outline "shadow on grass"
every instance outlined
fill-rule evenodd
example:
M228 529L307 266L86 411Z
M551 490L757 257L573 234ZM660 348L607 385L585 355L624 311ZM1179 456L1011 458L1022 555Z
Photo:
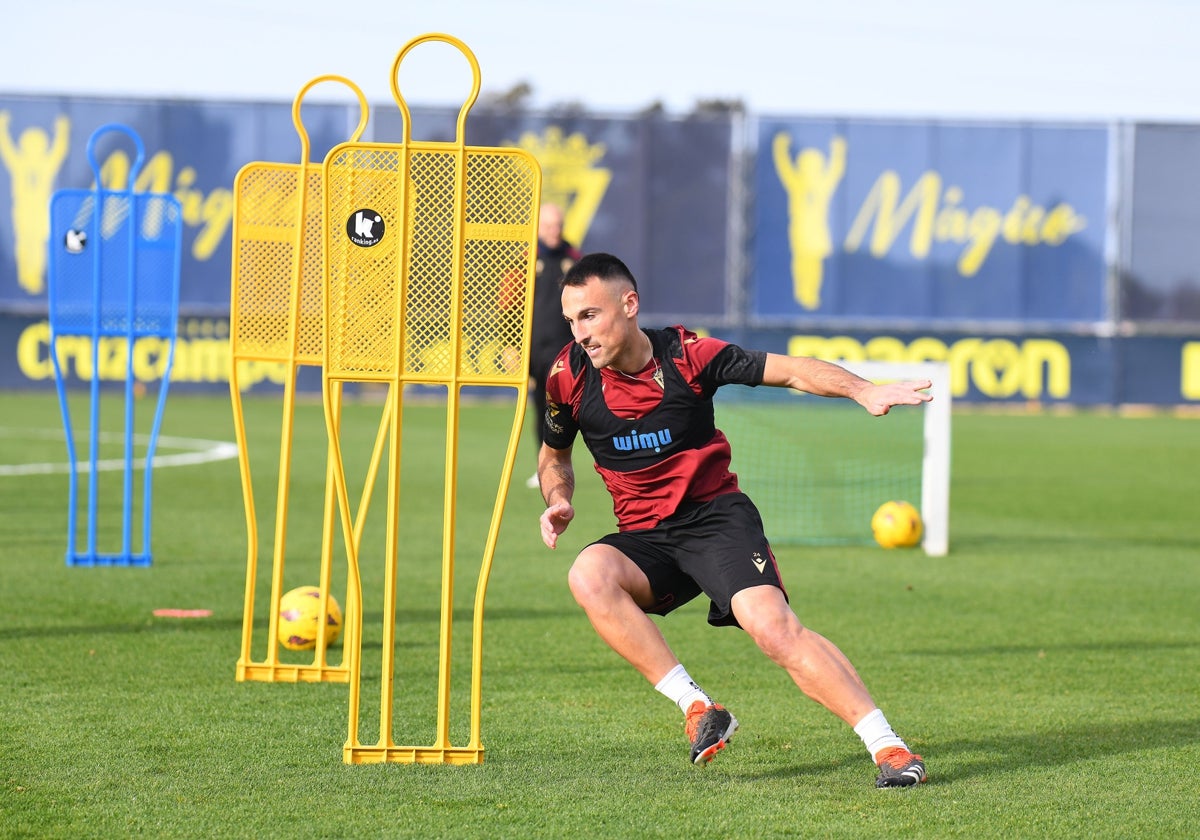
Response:
M1079 549L1107 554L1117 553L1121 549L1140 549L1150 545L1157 549L1168 548L1191 550L1200 549L1200 540L1192 538L1121 538L1098 533L1081 534L1047 533L1036 535L1036 540L1040 547L1051 547ZM1000 550L1009 555L1018 556L1028 551L1031 535L1027 533L1005 533L985 534L974 532L965 536L951 535L950 544L951 556L956 552L970 551L974 553L987 554Z
M13 627L0 629L0 640L10 639L57 638L77 636L97 637L105 635L175 633L192 631L209 632L216 630L227 631L233 629L241 630L241 619L216 619L209 617L179 619L154 617L140 623L133 623L93 625L68 625L41 627Z
M38 627L18 627L0 628L0 640L11 639L54 638L81 636L93 637L109 634L176 633L192 631L203 632L241 630L243 622L241 615L235 618L216 618L211 616L191 618L148 617L144 622L83 625L65 625ZM511 608L491 609L485 607L485 627L490 623L506 620L538 620L582 616L581 611L564 609ZM398 622L438 625L440 621L440 611L436 609L418 610L400 609L397 616ZM364 627L382 626L383 618L382 612L364 613ZM455 609L453 616L454 621L470 623L473 619L473 611L469 609ZM266 618L261 621L262 632L266 632ZM260 625L257 620L255 627L257 633Z
M946 782L962 781L976 776L995 775L998 767L1008 772L1022 768L1052 767L1122 755L1140 751L1200 742L1200 718L1155 720L1124 723L1092 724L1054 730L978 738L964 738L945 741L929 740L927 750L930 761L931 778ZM938 769L938 758L946 758L946 769Z
M1200 648L1200 642L1194 641L1129 641L1034 644L979 646L935 649L903 649L903 655L917 657L970 657L982 655L1010 655L1035 656L1046 653L1115 652L1142 652Z
M924 739L921 746L929 771L929 784L949 784L966 781L975 777L1017 772L1023 769L1058 767L1084 761L1093 761L1146 750L1200 743L1200 718L1086 725L1050 730L948 740ZM835 759L794 764L752 775L762 779L827 775L841 765L853 766L864 761L865 754L855 750Z

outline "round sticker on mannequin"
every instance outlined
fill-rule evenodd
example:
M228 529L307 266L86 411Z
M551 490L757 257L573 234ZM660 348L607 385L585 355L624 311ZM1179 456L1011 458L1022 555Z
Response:
M372 209L365 208L355 212L348 220L346 226L347 235L351 242L360 247L371 247L377 244L382 240L384 233L384 223L381 215Z
M83 251L87 241L87 236L86 231L71 229L66 232L64 239L64 246L68 253L77 254Z

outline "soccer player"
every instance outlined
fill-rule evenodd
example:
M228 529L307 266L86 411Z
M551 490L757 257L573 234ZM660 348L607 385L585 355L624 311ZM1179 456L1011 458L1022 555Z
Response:
M580 433L612 498L619 529L582 549L568 575L570 589L600 637L684 713L692 763L706 765L736 732L738 720L691 679L650 615L665 615L703 593L710 599L709 624L742 627L769 658L786 670L801 691L852 726L878 765L877 787L905 787L926 780L925 765L894 732L850 662L833 643L801 624L790 606L758 512L729 469L731 452L728 440L714 425L713 392L728 383L789 387L820 396L850 398L877 417L898 405L916 405L931 399L928 380L875 385L836 365L813 359L746 350L721 340L699 337L680 326L660 330L640 329L637 283L623 262L610 254L592 253L579 260L562 279L562 311L574 337L551 366L537 476L547 506L539 521L543 540L552 550L574 516L572 446Z

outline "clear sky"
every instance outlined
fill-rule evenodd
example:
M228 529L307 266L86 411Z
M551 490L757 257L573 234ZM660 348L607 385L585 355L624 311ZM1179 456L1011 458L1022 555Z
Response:
M1109 118L1200 122L1200 0L1186 0L604 0L578 3L541 0L173 0L4 0L0 18L0 93L38 93L291 101L306 81L331 72L354 80L374 103L390 100L391 63L407 41L430 32L446 32L466 42L480 61L484 96L527 82L532 86L531 108L577 102L598 113L636 111L659 100L670 113L686 113L700 99L741 99L754 113L1087 120ZM450 47L434 43L416 48L400 68L400 91L411 104L458 105L470 87L467 66Z

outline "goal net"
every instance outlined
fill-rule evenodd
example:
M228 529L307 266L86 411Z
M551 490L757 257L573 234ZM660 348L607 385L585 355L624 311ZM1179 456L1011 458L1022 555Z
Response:
M872 544L871 517L880 504L890 500L907 500L920 510L925 525L922 546L928 555L941 556L948 551L948 526L951 399L947 366L943 363L839 362L842 366L869 380L930 379L935 399L918 407L899 406L884 417L874 417L850 400L814 397L784 388L729 386L719 389L716 396L717 425L730 439L733 451L732 467L743 490L752 498L762 514L768 538L776 545Z

